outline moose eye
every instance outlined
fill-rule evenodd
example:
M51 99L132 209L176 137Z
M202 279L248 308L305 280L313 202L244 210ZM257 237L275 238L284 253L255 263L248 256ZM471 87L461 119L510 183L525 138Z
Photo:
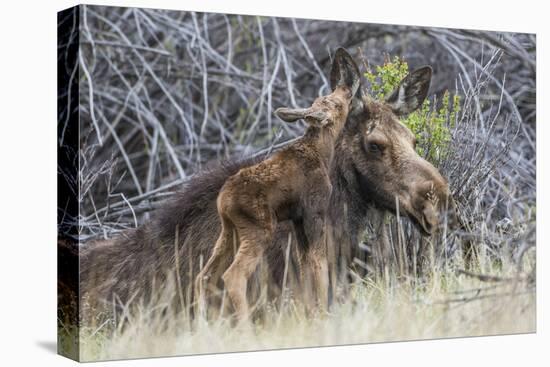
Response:
M372 153L378 153L382 152L382 148L379 144L375 143L369 143L368 146L368 150Z

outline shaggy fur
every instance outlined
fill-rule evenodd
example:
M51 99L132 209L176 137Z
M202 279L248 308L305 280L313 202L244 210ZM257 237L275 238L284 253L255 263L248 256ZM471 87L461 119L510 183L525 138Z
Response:
M366 224L368 210L375 205L395 212L397 196L401 214L410 217L422 232L428 233L436 227L442 203L448 198L449 190L446 181L435 168L419 156L414 149L414 136L398 120L399 114L410 112L419 107L425 97L427 86L415 83L429 83L430 69L425 68L412 72L403 90L397 93L398 98L387 103L383 101L373 101L359 92L356 96L345 126L336 143L333 164L330 169L332 192L328 202L327 234L330 245L329 264L331 271L331 285L346 283L348 266L354 258L364 256L357 246ZM240 169L257 163L258 159L230 162L197 175L176 194L165 207L156 212L151 221L113 240L86 244L80 255L80 290L84 304L99 305L101 301L113 302L114 294L123 304L134 299L146 299L170 277L174 277L176 258L180 264L178 278L185 292L199 271L201 266L210 255L221 229L215 201L225 180ZM285 261L284 253L290 240L292 250L297 246L296 235L289 220L279 224L275 230L273 239L264 256L269 270L269 285L275 296L281 286ZM186 295L187 301L192 302L192 295Z

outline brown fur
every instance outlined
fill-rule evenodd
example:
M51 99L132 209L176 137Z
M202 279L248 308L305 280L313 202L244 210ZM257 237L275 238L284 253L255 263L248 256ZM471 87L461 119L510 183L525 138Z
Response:
M310 272L314 283L313 287L321 307L327 303L328 278L325 245L325 222L328 204L327 200L332 190L329 174L336 139L342 129L347 118L350 103L355 92L344 86L339 86L330 95L318 98L308 110L310 114L318 114L317 119L303 116L310 125L303 137L267 159L253 166L244 168L226 180L217 199L217 207L222 229L210 258L197 277L195 289L200 294L204 285L207 289L215 287L222 273L225 287L240 320L245 319L249 315L246 293L248 278L253 274L265 251L271 245L278 222L292 220L297 232L303 233L303 241L299 245L300 268L303 273L300 278L304 280L306 272ZM285 112L280 108L279 114Z
M410 217L421 231L434 230L438 225L438 216L448 195L447 183L437 170L415 152L412 134L399 122L397 113L409 112L420 105L427 94L430 72L425 68L414 72L402 84L408 87L396 98L385 101L374 101L358 93L355 98L344 129L336 141L333 163L329 172L332 189L327 206L327 237L330 244L329 265L331 272L331 285L346 283L349 266L355 257L365 260L365 253L358 248L360 237L367 224L367 214L374 206L395 212L396 208L395 196L399 199L400 215ZM124 303L132 299L145 299L168 277L175 273L175 258L179 259L179 277L184 291L200 270L201 259L209 258L221 228L216 205L217 196L225 181L241 169L256 164L259 160L242 160L223 164L216 168L203 172L192 179L161 209L156 212L151 221L103 245L89 243L80 251L80 289L84 298L97 303L101 301L112 302L114 294ZM291 221L279 222L274 231L272 243L266 247L265 257L270 276L269 283L274 296L282 285L285 254L290 234L292 248L298 247L297 236ZM375 137L383 145L381 154L368 148L373 141ZM192 302L192 295L186 295L186 300Z

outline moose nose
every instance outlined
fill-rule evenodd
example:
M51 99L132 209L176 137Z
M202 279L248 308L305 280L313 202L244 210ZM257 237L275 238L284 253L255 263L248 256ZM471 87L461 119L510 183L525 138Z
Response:
M437 198L435 201L432 201L437 209L439 218L439 225L443 225L452 230L457 230L460 226L460 221L457 209L456 203L452 195L448 190L447 185L441 188L442 190L435 194Z
M449 190L446 180L442 177L433 177L432 175L431 179L426 180L421 184L419 186L419 194L418 196L424 206L430 207L433 212L433 214L437 216L441 225L446 221L448 225L455 225L455 221L457 220L456 211L456 205Z

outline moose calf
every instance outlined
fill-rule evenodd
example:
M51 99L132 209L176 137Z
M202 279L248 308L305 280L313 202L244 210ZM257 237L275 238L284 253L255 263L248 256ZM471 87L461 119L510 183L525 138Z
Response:
M346 51L339 49L334 57L342 61L333 65L331 72L340 82L329 95L317 98L311 107L303 109L280 108L274 113L285 122L294 122L302 118L308 125L305 134L297 141L258 164L244 168L226 180L217 198L217 207L222 229L211 256L197 277L195 283L197 298L200 302L204 290L214 287L222 274L225 287L239 320L247 318L249 314L246 292L248 279L255 270L264 252L271 243L278 221L293 220L299 247L300 277L304 280L307 271L311 273L317 303L323 308L327 303L328 281L328 270L324 237L326 212L332 188L329 175L336 140L346 121L352 100L360 85L359 72ZM237 244L233 243L234 233ZM233 257L234 247L237 251Z

